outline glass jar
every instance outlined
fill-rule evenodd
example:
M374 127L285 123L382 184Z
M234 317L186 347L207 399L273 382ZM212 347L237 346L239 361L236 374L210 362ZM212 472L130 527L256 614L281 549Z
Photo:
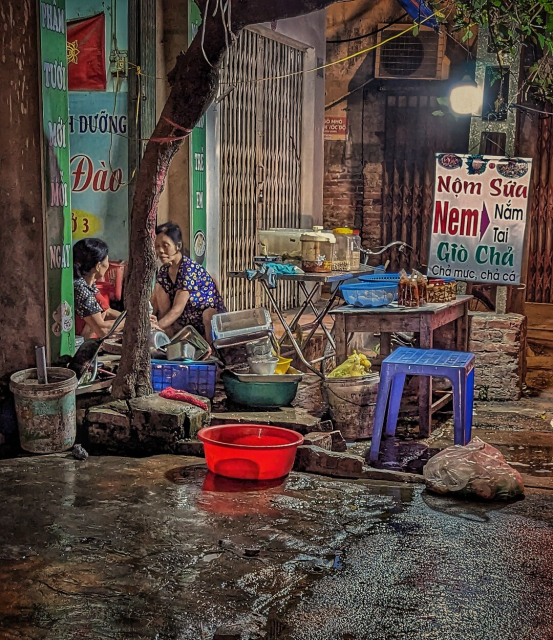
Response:
M306 272L331 272L334 258L334 247L336 240L334 236L328 233L323 233L321 226L314 226L312 232L307 232L301 236L302 250L302 269Z
M398 305L410 308L419 307L419 290L416 278L409 277L406 273L403 273L398 284Z
M352 238L353 243L352 254L351 270L354 271L359 270L361 262L361 238L358 230L354 230Z
M428 283L427 292L427 299L429 303L442 303L446 301L446 286L444 280L440 279L430 279Z
M427 291L428 286L426 278L424 276L420 276L417 278L418 292L419 302L419 306L424 306L427 304L427 300L428 296Z
M349 271L352 269L353 251L353 231L348 228L344 227L335 229L334 233L336 240L336 245L334 253L334 259L332 269L334 271Z
M454 280L448 280L445 282L446 294L446 301L452 301L456 299L457 291L457 282Z

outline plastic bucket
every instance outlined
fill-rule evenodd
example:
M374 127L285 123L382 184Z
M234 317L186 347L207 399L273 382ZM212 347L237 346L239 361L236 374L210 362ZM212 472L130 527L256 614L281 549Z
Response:
M378 374L370 374L366 376L331 379L327 378L323 383L323 389L327 396L331 415L336 427L342 434L346 441L353 441L372 437L375 410L380 378Z
M29 369L17 372L11 376L10 389L14 394L21 446L26 451L34 453L54 453L68 450L73 446L76 435L76 407L75 392L78 382L75 373L67 368L47 368L48 384L38 384L36 369Z

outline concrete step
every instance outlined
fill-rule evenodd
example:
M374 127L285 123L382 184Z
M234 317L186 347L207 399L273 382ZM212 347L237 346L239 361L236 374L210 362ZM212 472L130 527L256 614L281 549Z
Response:
M332 425L328 422L325 428L325 422L318 418L311 415L304 409L292 407L285 407L278 410L270 411L252 411L218 412L212 413L211 418L211 425L238 424L261 424L288 428L303 434L311 432L332 431Z

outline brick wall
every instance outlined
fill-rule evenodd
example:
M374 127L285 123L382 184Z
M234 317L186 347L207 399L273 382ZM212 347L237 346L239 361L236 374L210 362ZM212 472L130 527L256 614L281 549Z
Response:
M363 175L358 169L354 170L345 164L327 165L325 172L325 178L323 194L323 221L325 229L332 229L338 227L347 226L351 228L360 228L363 212ZM339 141L326 141L325 146L333 144L344 144Z
M514 314L501 315L486 313L473 313L471 317L471 323L469 345L469 351L474 353L476 357L475 368L475 398L482 400L497 400L504 401L520 399L525 367L527 320L525 316Z
M342 112L348 116L348 139L343 141L329 140L325 142L325 166L323 219L325 228L334 228L346 225L360 230L364 247L375 247L381 245L382 190L383 182L383 144L385 124L385 96L380 92L367 90L355 93L347 100L347 109Z
M375 248L381 245L382 233L381 229L382 211L383 163L377 163L367 163L364 168L363 173L364 184L363 203L363 225L362 229L363 245L370 248Z

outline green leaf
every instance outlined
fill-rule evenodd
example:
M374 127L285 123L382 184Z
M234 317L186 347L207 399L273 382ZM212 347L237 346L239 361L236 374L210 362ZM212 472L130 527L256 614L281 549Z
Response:
M433 116L441 117L445 116L444 112L441 110L437 110L433 112L432 113Z
M476 30L484 27L491 30L492 49L497 53L510 54L517 58L521 47L539 47L543 55L538 54L527 81L525 90L537 101L545 100L553 103L553 7L553 0L451 0L451 4L456 10L452 20L453 30L459 33L459 37L465 42L473 37ZM499 76L495 77L494 82L496 87ZM500 61L498 66L509 65Z
M441 106L449 106L449 98L447 97L438 97L437 99L437 103Z
M419 34L420 30L420 26L417 23L413 29L412 33L416 38Z

